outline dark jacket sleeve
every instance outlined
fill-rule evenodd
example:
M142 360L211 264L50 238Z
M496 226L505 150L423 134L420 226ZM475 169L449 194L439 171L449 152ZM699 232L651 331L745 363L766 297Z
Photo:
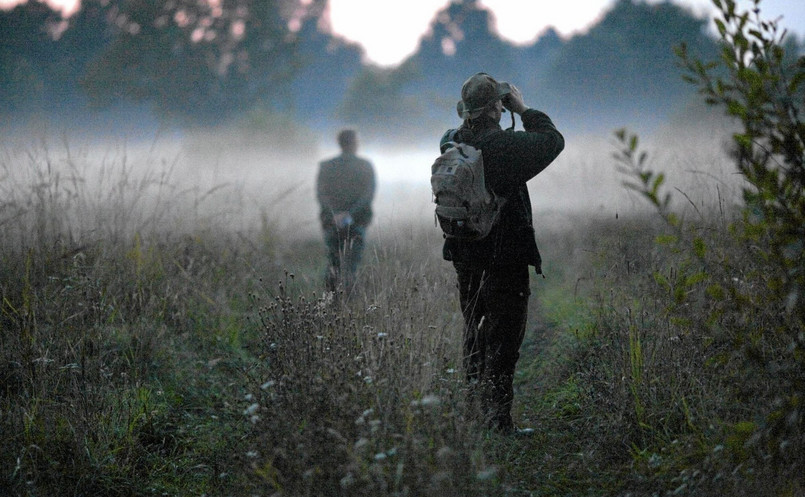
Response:
M483 151L485 178L488 187L505 200L498 221L488 236L479 241L464 241L453 238L446 238L443 248L443 257L447 260L483 267L499 264L526 264L534 266L537 273L541 273L541 259L534 235L530 198L526 182L541 172L557 157L564 147L564 139L547 115L539 111L531 109L524 112L521 117L525 131L502 130L497 124L488 132L483 131L474 144ZM443 135L440 145L443 152L453 135L453 129Z
M324 161L319 164L319 168L316 179L316 198L322 210L329 210L332 202L330 194L327 189L327 184L329 180L328 175L331 166L330 161Z
M529 109L521 115L525 131L502 131L486 138L482 144L489 186L494 191L505 191L527 182L545 169L564 149L564 138L547 115L535 109Z

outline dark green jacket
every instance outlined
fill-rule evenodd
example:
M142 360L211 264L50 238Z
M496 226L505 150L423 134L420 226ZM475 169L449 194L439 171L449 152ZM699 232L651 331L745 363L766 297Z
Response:
M530 108L521 115L525 131L503 130L498 123L489 118L483 117L475 120L472 131L464 125L456 130L448 130L441 139L440 147L443 153L449 140L472 144L482 150L486 186L492 191L505 199L499 220L485 239L477 241L464 241L453 238L446 238L443 249L443 255L446 260L463 263L478 267L505 264L526 264L534 266L537 273L541 273L541 260L534 234L531 202L526 182L542 171L557 157L564 147L564 138L546 114Z
M334 158L320 163L316 184L318 201L320 206L320 218L324 228L334 227L333 220L333 213L348 211L356 224L363 226L368 226L372 218L372 201L375 193L376 183L374 169L370 162L355 155L349 154L342 154Z

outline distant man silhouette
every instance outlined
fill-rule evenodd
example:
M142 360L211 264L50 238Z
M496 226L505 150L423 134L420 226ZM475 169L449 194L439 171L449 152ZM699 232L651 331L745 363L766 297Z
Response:
M356 131L351 129L344 129L339 132L337 138L341 151L340 155L320 163L317 179L317 197L320 207L320 219L328 254L328 265L325 276L325 286L328 291L334 291L340 287L348 294L352 291L357 268L362 258L366 230L372 219L372 202L374 197L376 184L374 166L367 160L357 156L358 143Z
M564 149L564 138L545 113L526 107L521 93L515 86L499 82L487 74L478 72L464 82L457 108L463 122L459 128L448 130L441 139L440 148L443 153L451 142L469 143L482 151L486 186L505 202L491 233L479 241L467 241L447 237L443 246L443 259L453 262L457 276L460 304L464 319L464 364L470 392L469 399L472 404L480 404L483 420L490 428L506 433L516 433L511 414L513 395L513 377L525 331L528 301L530 293L529 266L533 266L537 274L541 274L541 260L534 234L531 203L526 182L545 169ZM504 108L520 115L525 131L503 130L499 124Z

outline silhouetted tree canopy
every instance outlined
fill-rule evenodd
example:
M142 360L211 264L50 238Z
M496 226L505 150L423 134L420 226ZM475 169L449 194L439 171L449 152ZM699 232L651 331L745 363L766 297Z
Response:
M545 90L545 96L558 107L563 107L579 115L607 115L606 124L618 126L625 124L614 119L628 119L648 113L663 119L669 110L690 98L691 88L682 79L674 51L675 47L684 42L696 55L715 54L717 50L715 40L705 33L706 19L698 18L685 9L669 2L651 4L629 0L619 0L603 19L583 35L572 38L560 50L540 84Z
M362 47L322 30L322 12L310 11L297 35L296 58L297 70L285 93L279 97L278 108L295 115L314 125L324 125L333 120L337 113L339 106L351 83L362 70L364 53Z
M476 0L450 3L436 14L427 33L423 36L415 53L396 68L366 67L350 85L338 115L349 122L370 126L364 133L372 134L371 127L383 131L392 122L396 133L407 135L427 135L445 124L445 120L455 116L455 108L463 81L472 74L483 70L501 79L517 79L526 72L523 67L542 67L551 50L543 50L549 44L559 43L558 37L546 37L547 43L537 42L530 51L504 42L496 32L494 16Z
M3 115L18 112L28 112L42 107L51 83L56 76L52 61L58 58L59 48L54 36L62 19L60 15L43 3L31 2L8 11L0 11L0 69L0 108Z
M519 85L530 104L544 109L561 122L573 122L588 130L612 129L649 116L661 122L692 97L693 90L683 82L673 49L684 42L691 53L706 59L717 54L716 41L705 32L707 21L670 2L648 4L641 0L620 0L587 32L565 40L550 28L531 43L516 47L498 35L494 15L476 0L455 0L437 12L415 53L396 67L384 68L365 63L363 48L331 33L326 16L327 0L167 0L83 0L79 12L66 20L43 3L32 1L0 14L0 115L21 116L33 112L63 112L132 104L149 105L159 118L182 124L214 124L254 112L284 114L310 127L326 127L338 121L385 131L391 122L397 134L429 134L456 119L455 108L464 79L481 70ZM802 51L796 40L789 38L786 51Z
M693 95L693 90L682 80L673 49L684 41L697 54L716 54L716 41L705 33L706 20L672 3L651 4L630 0L619 0L590 31L565 41L551 28L528 46L514 46L502 40L496 31L494 16L475 0L452 3L438 12L414 55L400 67L363 74L361 84L353 84L345 98L345 116L360 123L360 111L368 115L362 121L394 119L395 127L432 133L424 124L455 119L455 107L463 80L479 71L490 73L498 79L512 81L520 87L530 104L544 109L561 119L578 121L580 129L589 131L607 129L647 118L654 123L663 121ZM376 104L384 94L388 97L385 101L405 103L405 111Z
M105 105L123 98L151 102L158 111L166 116L186 121L212 122L242 111L257 102L272 98L275 88L288 80L296 67L295 54L296 37L289 27L290 20L304 9L299 0L224 0L214 3L199 2L195 0L123 0L111 11L111 20L118 30L114 40L105 52L91 64L82 84L97 105Z

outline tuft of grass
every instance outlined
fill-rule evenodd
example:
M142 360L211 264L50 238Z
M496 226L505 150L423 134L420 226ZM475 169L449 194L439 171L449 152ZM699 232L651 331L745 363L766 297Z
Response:
M780 278L763 254L761 237L743 237L743 219L726 196L710 211L692 193L685 197L696 213L679 214L670 202L659 212L614 217L574 216L538 230L547 278L533 278L528 331L515 377L516 422L535 429L533 437L501 437L480 428L465 401L460 345L462 323L453 271L440 257L441 237L430 221L403 227L373 226L354 294L323 294L324 246L318 238L305 239L283 232L263 208L259 219L246 219L239 189L188 189L171 175L170 162L119 156L96 165L87 154L38 149L25 153L15 150L0 156L0 226L8 229L0 245L0 491L9 495L429 495L452 496L495 495L799 495L803 487L800 456L792 452L771 463L769 439L769 415L797 412L794 405L776 403L787 388L778 358L790 356L782 303L769 296ZM643 169L650 193L662 204L664 183Z
M15 149L3 154L0 166L0 224L5 232L0 244L0 464L0 493L11 495L65 495L95 493L102 495L212 494L242 487L246 480L232 463L242 428L238 411L231 407L239 396L231 382L232 371L241 369L245 359L241 344L250 334L246 293L260 283L254 273L270 274L273 251L240 242L243 234L221 231L217 220L203 213L203 199L187 198L171 177L171 166L146 157L141 164L125 155L96 164L88 154L67 149L57 153L45 144L27 150Z
M460 327L446 328L443 317L445 274L420 265L401 267L401 260L378 251L374 255L377 262L364 273L367 292L339 302L330 295L305 297L293 291L293 278L282 281L270 301L260 303L265 337L260 349L262 363L250 372L254 385L244 399L244 416L254 427L248 450L260 487L296 495L372 495L408 492L425 495L447 492L451 495L482 495L497 481L495 470L478 449L479 434L463 404L463 382L459 369Z

